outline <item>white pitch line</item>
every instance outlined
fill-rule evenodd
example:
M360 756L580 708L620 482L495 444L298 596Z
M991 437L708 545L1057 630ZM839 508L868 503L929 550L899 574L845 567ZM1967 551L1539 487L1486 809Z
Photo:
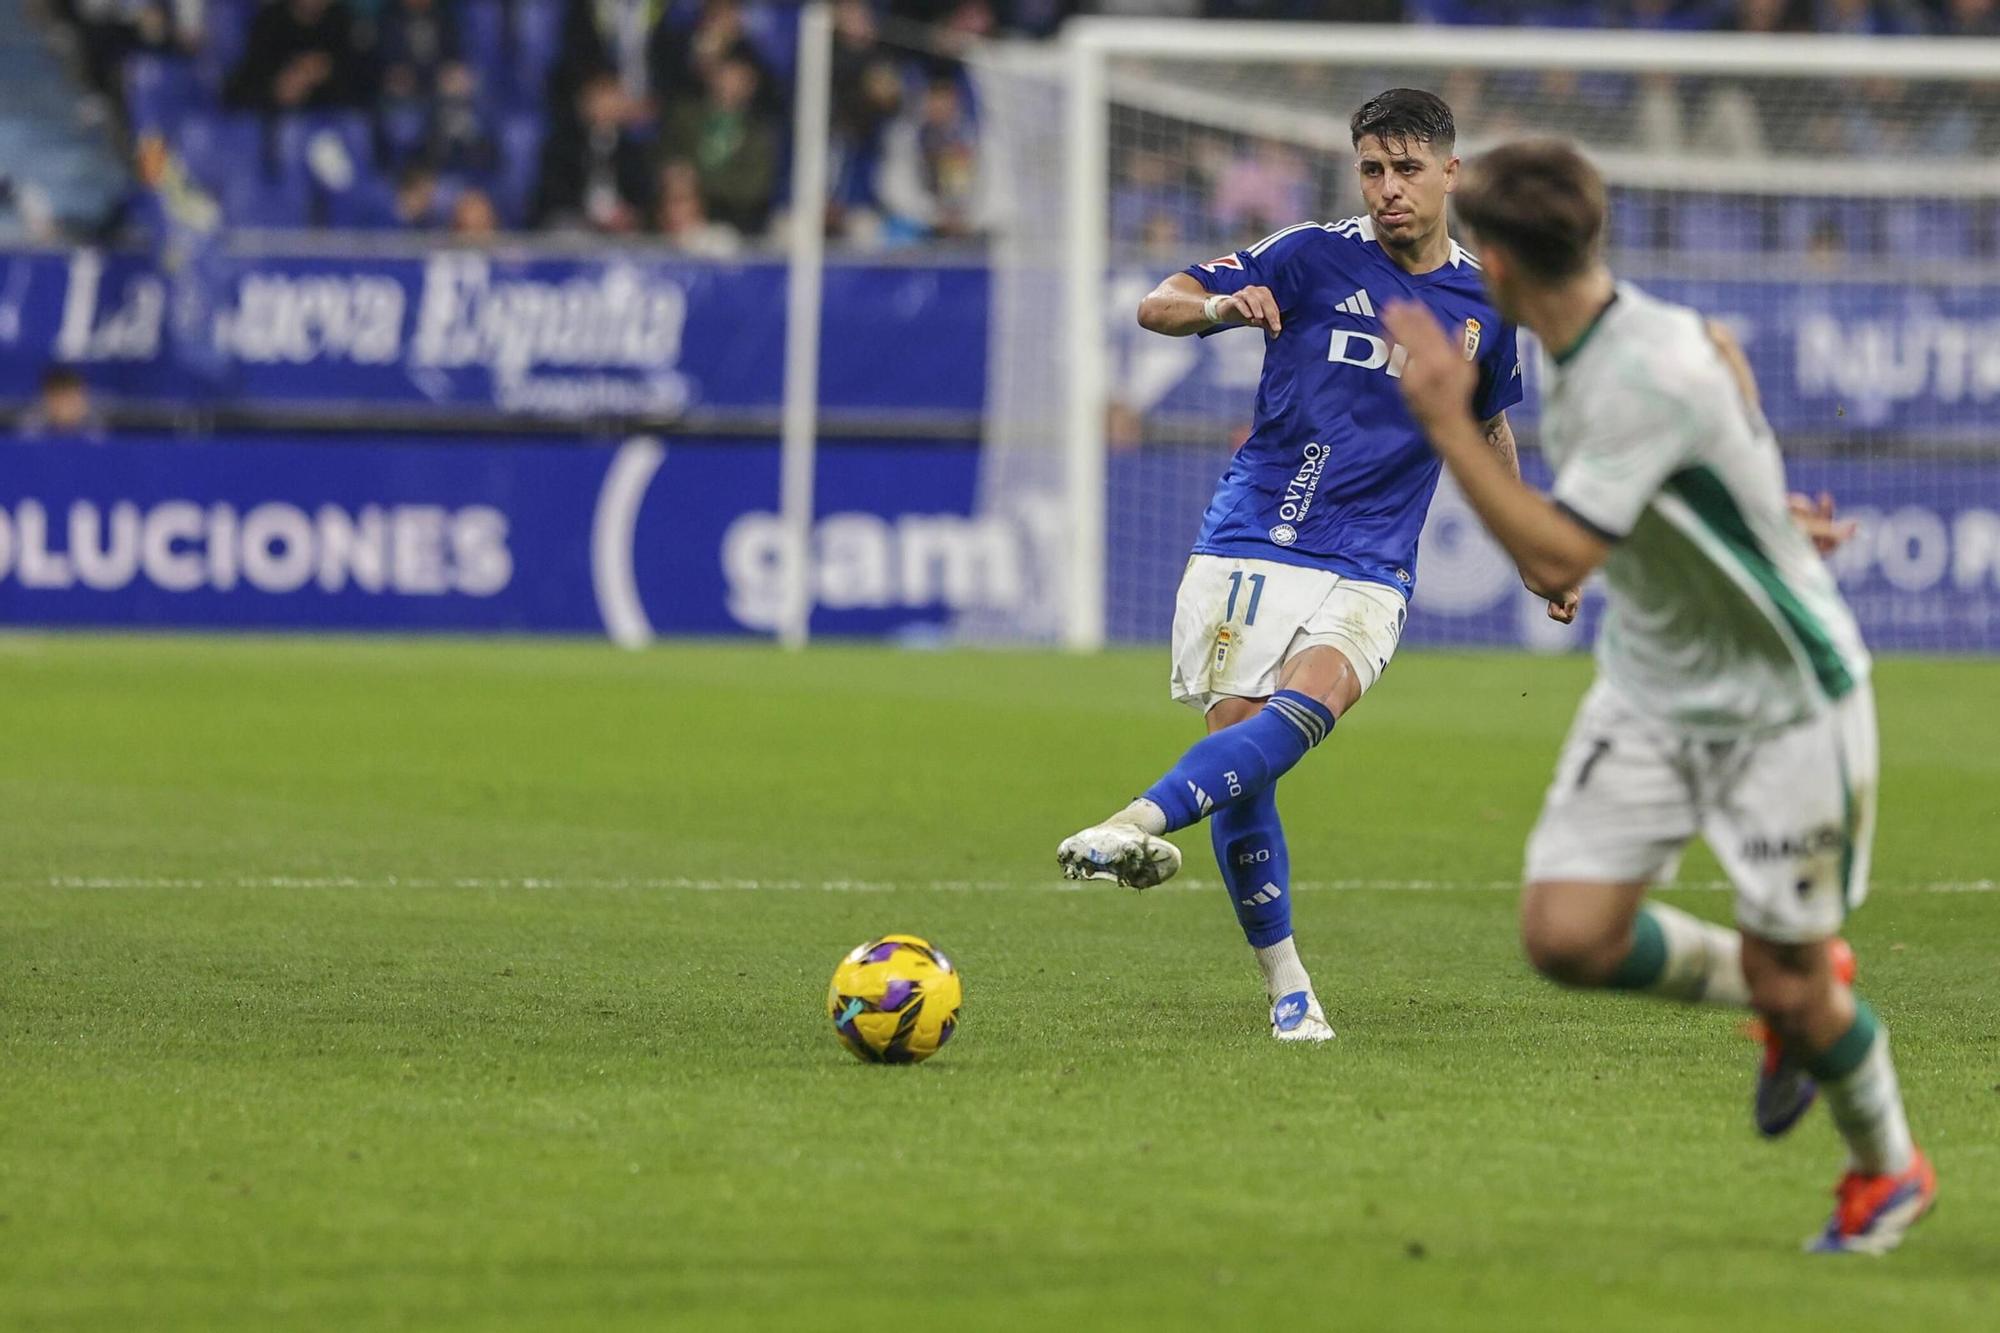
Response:
M51 876L44 884L53 889L156 890L264 889L310 891L362 889L565 891L620 890L718 892L892 892L900 890L963 892L1112 892L1111 885L1065 881L1057 878L1024 880L937 880L911 881L840 879L823 880L671 877L637 878L601 877L485 877L321 876L300 875L223 877ZM1292 891L1477 892L1514 892L1521 886L1513 880L1463 881L1421 879L1333 879L1298 881ZM1954 894L2000 893L2000 880L1975 880L1876 885L1885 891ZM1214 892L1222 886L1216 881L1188 877L1146 892ZM1683 891L1722 892L1733 886L1721 881L1701 881L1668 886Z

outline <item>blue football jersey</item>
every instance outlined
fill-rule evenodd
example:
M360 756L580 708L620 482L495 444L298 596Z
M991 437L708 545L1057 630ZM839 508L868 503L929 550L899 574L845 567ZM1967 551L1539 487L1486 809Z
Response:
M1418 541L1441 465L1399 397L1400 347L1392 354L1378 311L1392 299L1420 299L1451 329L1464 325L1465 354L1480 365L1474 411L1484 422L1522 399L1516 330L1501 321L1483 293L1477 260L1453 241L1449 262L1426 274L1407 274L1377 245L1371 220L1364 217L1326 224L1308 222L1281 230L1243 251L1185 269L1210 293L1231 293L1256 284L1270 289L1282 313L1282 333L1267 341L1251 431L1219 483L1193 549L1197 553L1261 558L1321 569L1410 591L1414 589Z

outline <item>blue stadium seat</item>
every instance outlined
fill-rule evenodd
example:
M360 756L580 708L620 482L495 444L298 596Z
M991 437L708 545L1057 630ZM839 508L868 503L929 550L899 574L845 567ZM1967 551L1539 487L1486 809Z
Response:
M501 127L500 160L494 194L495 205L503 220L510 226L524 226L537 184L545 125L542 115L535 112L514 112L506 117Z
M1613 250L1651 251L1660 248L1661 239L1659 235L1660 203L1658 196L1648 191L1614 191L1610 200L1609 239Z
M230 177L264 173L264 132L257 116L247 113L222 113L190 110L182 119L174 136L175 147L188 170L211 192L219 193Z
M510 83L507 62L507 14L501 0L465 0L457 8L456 15L461 53L465 61L478 75L482 93L490 97L496 89L503 89Z
M1889 253L1901 256L1959 260L1973 258L1979 251L1975 211L1972 205L1960 202L1934 202L1892 201L1885 205L1883 220L1884 244Z
M327 194L322 201L322 215L325 225L332 228L370 230L392 229L399 225L394 212L395 193L391 185L378 177L370 176L358 180L350 190Z
M225 219L230 226L272 229L300 229L309 225L311 212L309 196L292 183L272 180L254 172L239 174L226 183L219 197Z
M141 132L152 131L170 135L190 109L201 104L202 100L192 66L185 60L142 53L127 57L122 70L126 106L133 129Z
M797 63L799 12L797 5L766 3L746 5L744 19L747 36L771 67L774 79L787 91L793 82Z
M429 111L421 102L398 102L383 105L377 117L383 169L393 172L417 157L425 146L429 124Z
M1764 219L1762 211L1754 202L1726 196L1694 196L1677 202L1672 211L1672 243L1675 249L1692 253L1729 254L1755 252L1764 248Z
M539 101L545 93L549 70L560 54L563 14L560 0L517 0L513 11L512 88L514 99Z
M251 22L258 7L257 0L205 0L202 44L195 61L199 80L212 96L219 99L223 86L242 54Z
M366 113L355 111L327 111L323 112L298 112L276 117L272 120L273 164L278 177L307 173L307 154L313 141L322 134L334 134L346 150L358 174L375 174L375 160L373 130Z
M291 179L273 173L266 149L265 127L255 113L220 113L189 110L174 135L177 149L188 170L216 198L229 225L274 228L296 228L308 224L311 199L302 172Z

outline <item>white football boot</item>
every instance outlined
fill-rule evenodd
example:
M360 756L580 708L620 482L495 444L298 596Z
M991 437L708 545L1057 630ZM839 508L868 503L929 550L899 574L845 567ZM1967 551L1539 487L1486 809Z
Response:
M1151 888L1173 877L1181 867L1183 857L1178 847L1131 824L1114 822L1087 828L1064 840L1058 847L1058 862L1066 878L1109 880L1134 889Z
M1332 1039L1337 1035L1327 1019L1316 996L1309 990L1297 990L1278 997L1273 1003L1271 1011L1271 1036L1280 1041L1303 1042L1320 1042Z

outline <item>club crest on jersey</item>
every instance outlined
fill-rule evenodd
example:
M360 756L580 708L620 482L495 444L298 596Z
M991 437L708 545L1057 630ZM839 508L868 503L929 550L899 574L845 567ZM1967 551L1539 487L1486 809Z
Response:
M1480 322L1475 318L1467 318L1464 327L1464 357L1469 361L1475 358L1480 343L1481 331Z
M1242 271L1243 265L1239 257L1233 253L1200 263L1198 267L1212 273L1221 268Z
M1269 530L1269 539L1275 544L1282 547L1289 547L1295 543L1298 535L1296 530L1290 523L1280 523Z

